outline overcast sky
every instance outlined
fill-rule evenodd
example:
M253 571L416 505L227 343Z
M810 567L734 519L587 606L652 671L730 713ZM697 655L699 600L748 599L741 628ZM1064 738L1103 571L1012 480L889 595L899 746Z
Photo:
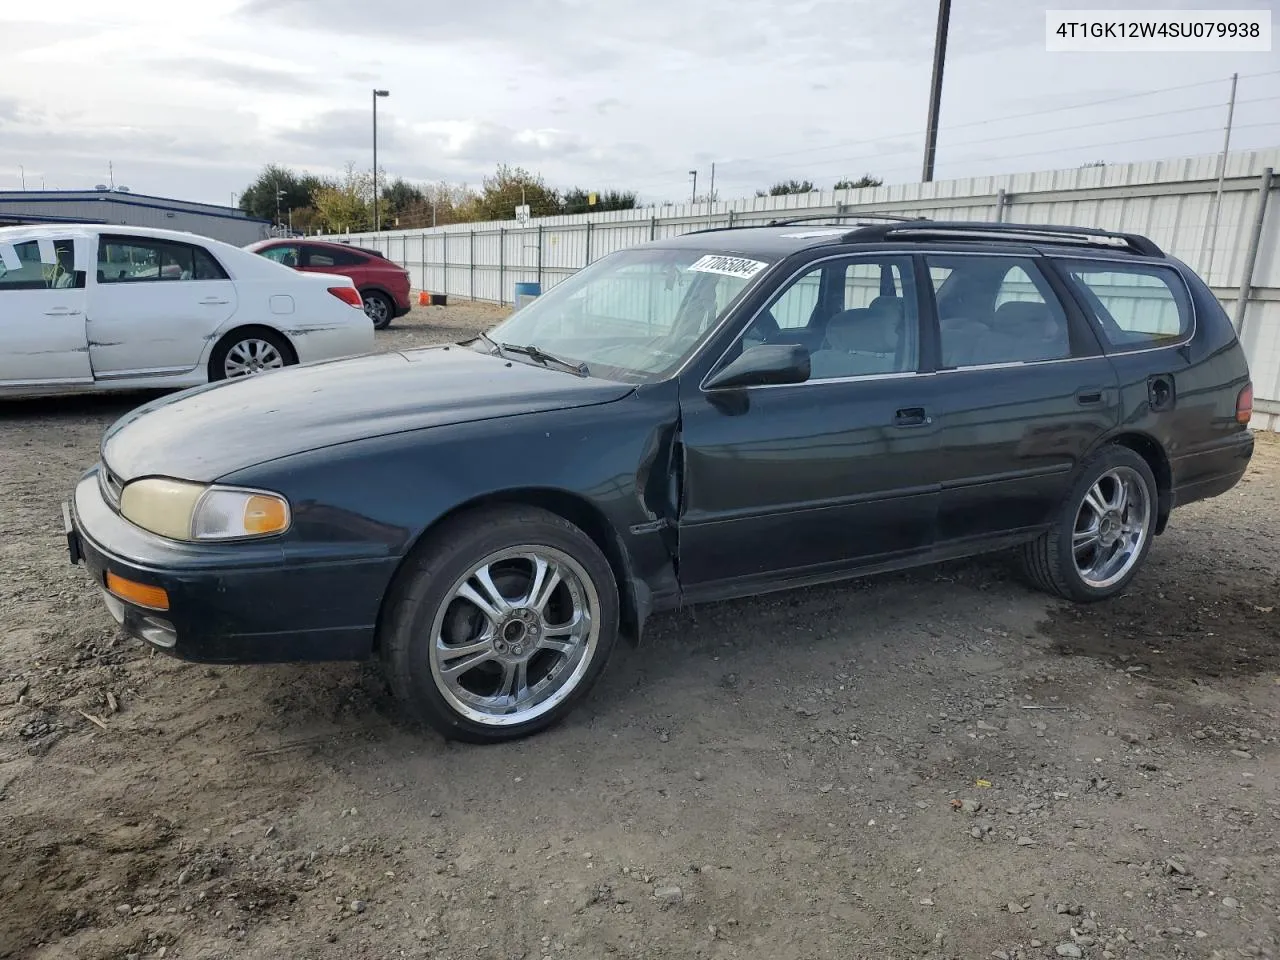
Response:
M117 4L64 0L47 10L32 2L0 6L0 188L18 189L22 165L28 188L84 189L113 177L136 192L226 203L270 161L322 173L371 163L370 98L374 85L392 91L379 105L379 163L390 175L476 184L501 161L527 166L558 186L635 189L644 203L687 200L691 169L698 168L701 193L715 160L720 198L744 195L784 178L813 179L821 188L868 171L892 183L919 180L937 0L205 0L192 4L139 0ZM936 173L937 179L1213 152L1220 149L1230 73L1241 75L1233 148L1280 145L1280 53L1046 54L1044 10L1104 8L1100 0L954 0ZM1271 9L1276 27L1278 0L1134 3L1127 7ZM1063 109L1114 97L1108 104Z

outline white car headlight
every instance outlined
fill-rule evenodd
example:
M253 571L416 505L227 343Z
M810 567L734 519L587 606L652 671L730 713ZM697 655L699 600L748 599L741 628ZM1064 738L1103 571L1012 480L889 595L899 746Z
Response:
M220 541L270 536L285 532L291 524L291 513L286 499L270 492L201 484L163 478L147 478L126 484L120 496L120 512L129 521L146 530L171 539L185 541Z

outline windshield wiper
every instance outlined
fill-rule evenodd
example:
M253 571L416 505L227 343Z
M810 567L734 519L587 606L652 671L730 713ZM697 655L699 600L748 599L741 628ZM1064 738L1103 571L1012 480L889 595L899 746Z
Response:
M482 331L473 339L479 339L483 340L489 344L494 348L494 352L500 356L502 347L486 333Z
M555 364L576 374L584 377L590 375L586 362L576 362L568 360L547 352L534 345L523 345L504 343L498 344L500 350L525 354L534 360L545 364Z

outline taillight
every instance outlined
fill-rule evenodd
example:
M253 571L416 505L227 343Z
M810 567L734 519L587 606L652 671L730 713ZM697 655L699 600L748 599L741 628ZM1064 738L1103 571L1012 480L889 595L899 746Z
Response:
M1236 419L1238 423L1244 424L1248 424L1251 419L1253 411L1253 390L1251 382L1243 388L1238 395L1236 406Z
M362 308L363 302L359 293L354 287L329 287L328 292L349 305L358 308Z

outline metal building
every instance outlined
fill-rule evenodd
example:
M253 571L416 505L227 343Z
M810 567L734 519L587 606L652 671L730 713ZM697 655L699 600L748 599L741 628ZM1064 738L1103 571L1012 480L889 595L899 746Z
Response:
M29 223L85 223L151 227L185 231L241 246L269 237L270 221L250 217L237 208L135 194L124 188L103 188L78 191L0 191L0 226Z

